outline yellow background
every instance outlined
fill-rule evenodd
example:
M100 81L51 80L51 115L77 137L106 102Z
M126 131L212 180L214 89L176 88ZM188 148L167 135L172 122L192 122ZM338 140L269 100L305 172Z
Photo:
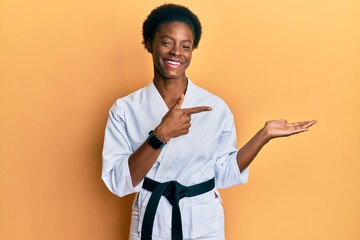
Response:
M194 82L224 98L235 115L239 148L261 127L266 120L284 118L293 121L317 119L318 123L309 132L289 138L272 140L264 149L252 165L249 184L222 190L226 217L226 240L360 240L360 234L360 53L360 2L356 0L233 0L213 1L189 0L176 2L190 7L201 19L203 26L203 38L193 56L193 62L187 73ZM119 199L107 190L101 179L101 153L104 129L109 108L116 99L146 85L152 78L152 64L150 55L141 46L141 25L148 13L164 1L81 0L41 1L0 0L0 9L0 240L112 240L127 239L133 195Z

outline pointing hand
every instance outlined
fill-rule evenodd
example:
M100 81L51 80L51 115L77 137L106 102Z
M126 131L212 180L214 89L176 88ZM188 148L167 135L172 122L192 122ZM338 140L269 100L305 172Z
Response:
M166 113L158 127L154 129L154 134L160 137L163 141L168 142L172 138L187 134L191 126L191 115L194 114L212 110L212 108L208 106L200 106L191 108L187 108L181 109L182 104L184 100L184 94L182 94L173 107Z

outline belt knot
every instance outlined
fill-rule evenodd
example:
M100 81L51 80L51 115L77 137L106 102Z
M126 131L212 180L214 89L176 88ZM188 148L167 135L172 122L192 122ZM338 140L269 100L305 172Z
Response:
M141 233L141 240L152 240L152 235L153 227L155 216L157 209L161 196L165 196L172 206L172 219L171 223L172 229L172 240L183 240L182 227L181 214L179 204L180 200L185 197L191 197L195 196L211 191L215 187L215 183L214 178L202 183L193 185L188 187L181 184L176 181L172 181L160 183L148 178L144 178L143 188L152 192L152 194L149 200L144 216Z
M176 181L170 181L166 188L166 189L163 194L163 196L165 196L172 205L177 204L179 203L180 199L184 198L186 196L187 188L186 186L182 185ZM162 184L164 184L163 182Z

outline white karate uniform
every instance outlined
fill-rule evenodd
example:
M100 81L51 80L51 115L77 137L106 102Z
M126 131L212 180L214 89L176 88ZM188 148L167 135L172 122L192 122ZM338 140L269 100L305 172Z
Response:
M179 204L181 209L183 233L184 239L195 239L218 240L224 239L224 217L222 205L218 189L246 183L248 178L248 169L240 172L236 159L237 151L236 136L233 115L223 100L216 96L197 86L188 79L188 86L182 108L188 108L200 106L212 106L212 110L191 115L191 127L188 134L170 140L162 149L159 157L147 175L147 177L159 182L166 182L174 179L183 185L188 186L204 182L215 177L215 189L202 195L181 199ZM162 118L169 110L152 82L148 86L117 100L109 111L109 117L105 131L102 177L109 190L118 196L122 196L137 192L133 207L130 235L130 239L140 239L140 235L144 214L151 192L142 189L142 182L133 188L128 163L129 156L147 139L149 131L154 129L161 122ZM162 197L159 204L155 218L153 230L153 240L171 239L171 223L172 207L166 198Z

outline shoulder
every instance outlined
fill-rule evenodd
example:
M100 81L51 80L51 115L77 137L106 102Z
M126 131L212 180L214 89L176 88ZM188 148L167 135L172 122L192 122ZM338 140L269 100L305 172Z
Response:
M209 105L214 109L223 110L221 111L231 112L226 102L219 96L197 85L191 82L193 90L193 94L197 100L198 101Z
M115 113L120 113L124 111L128 110L132 108L136 108L137 105L141 105L142 100L146 97L146 87L139 89L125 96L121 97L117 99L116 100L110 109L110 111L112 111Z

